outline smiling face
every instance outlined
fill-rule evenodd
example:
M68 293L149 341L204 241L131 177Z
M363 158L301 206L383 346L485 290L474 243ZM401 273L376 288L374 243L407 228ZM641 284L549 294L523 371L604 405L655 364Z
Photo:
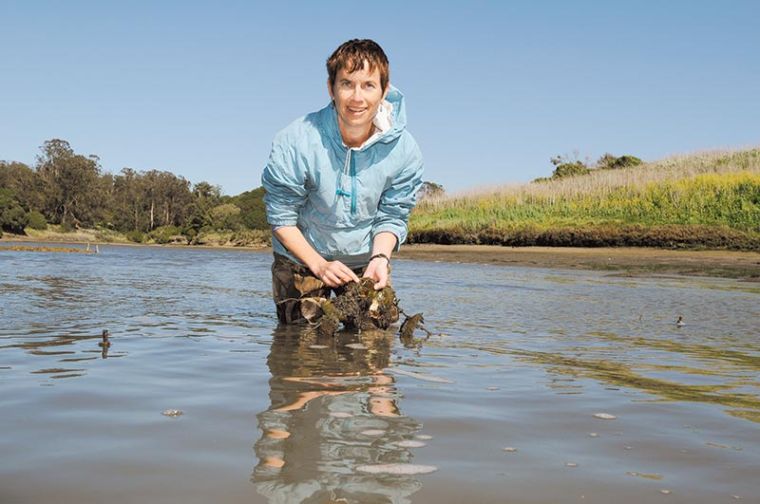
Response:
M328 88L330 95L334 102L338 118L339 127L345 144L351 147L357 147L369 138L372 132L372 123L379 107L388 92L382 89L379 68L374 68L371 72L366 61L363 68L351 73L342 68L338 70L333 86L328 81Z

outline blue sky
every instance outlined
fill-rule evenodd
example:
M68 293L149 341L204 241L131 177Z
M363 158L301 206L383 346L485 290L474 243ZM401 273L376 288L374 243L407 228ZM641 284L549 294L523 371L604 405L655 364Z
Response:
M116 173L123 168L168 170L196 182L204 180L220 185L228 195L258 187L273 135L297 117L327 104L325 60L340 43L351 38L373 38L383 46L391 62L391 81L406 95L409 129L421 145L426 163L426 179L441 183L451 192L529 180L551 174L550 156L566 154L595 159L606 152L637 155L647 160L698 150L760 146L760 1L662 1L386 2L372 3L346 2L160 1L152 2L16 1L0 0L0 159L34 163L40 144L53 137L68 140L77 153L99 155L104 169Z

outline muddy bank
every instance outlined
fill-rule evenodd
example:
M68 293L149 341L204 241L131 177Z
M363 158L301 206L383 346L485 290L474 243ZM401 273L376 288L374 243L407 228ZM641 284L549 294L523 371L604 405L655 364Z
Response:
M271 243L269 231L253 230L234 232L230 231L220 232L204 232L189 241L184 235L154 237L148 233L142 235L143 239L139 241L131 240L125 234L110 230L90 229L83 229L67 232L62 232L50 229L42 231L27 229L25 234L18 234L6 233L0 238L0 242L24 242L76 244L85 244L89 243L146 246L204 247L209 248L248 248L257 250L269 247Z
M551 268L603 270L617 271L627 274L674 274L698 276L708 276L743 279L750 281L760 281L760 252L671 250L648 248L581 248L559 247L508 247L484 245L442 245L420 244L403 246L397 257L404 259L443 261Z
M471 229L455 226L427 229L410 229L408 241L415 244L474 245L493 245L527 247L541 246L556 247L654 247L672 249L718 249L752 251L760 251L760 234L722 226L712 226L697 224L682 225L678 224L652 225L632 224L628 225L610 224L578 225L563 227L538 228L529 224L525 224L514 228L490 227L479 229Z

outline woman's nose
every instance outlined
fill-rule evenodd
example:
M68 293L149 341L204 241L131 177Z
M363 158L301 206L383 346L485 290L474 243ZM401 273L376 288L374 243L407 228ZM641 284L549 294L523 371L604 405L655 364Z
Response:
M352 90L350 97L352 100L357 101L362 101L363 99L363 94L362 90L360 86L354 86Z

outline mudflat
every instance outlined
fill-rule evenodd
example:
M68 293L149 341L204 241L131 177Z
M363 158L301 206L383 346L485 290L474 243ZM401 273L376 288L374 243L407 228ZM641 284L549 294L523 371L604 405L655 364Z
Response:
M559 247L510 247L483 245L444 245L416 244L403 246L397 257L402 259L429 260L452 262L495 264L547 268L605 270L620 271L630 275L661 274L671 274L736 278L751 281L760 281L760 253L754 252L711 250L675 250L648 248L581 248Z

